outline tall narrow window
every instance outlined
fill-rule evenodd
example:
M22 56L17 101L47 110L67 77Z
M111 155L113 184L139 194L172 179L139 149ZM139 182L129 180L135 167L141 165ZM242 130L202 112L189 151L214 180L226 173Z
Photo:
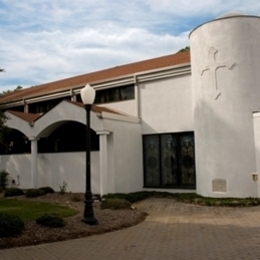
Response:
M155 135L151 135L153 136L146 136L144 144L145 154L144 159L146 167L145 168L145 182L147 186L155 187L160 185L160 160L159 141L159 137Z
M176 187L178 183L178 167L177 146L177 138L170 134L166 134L168 135L162 135L161 138L161 159L162 163L161 165L162 185L164 187Z
M181 180L182 186L196 185L195 184L195 160L194 143L194 139L193 135L189 134L185 134L187 135L182 135L180 138L180 167Z

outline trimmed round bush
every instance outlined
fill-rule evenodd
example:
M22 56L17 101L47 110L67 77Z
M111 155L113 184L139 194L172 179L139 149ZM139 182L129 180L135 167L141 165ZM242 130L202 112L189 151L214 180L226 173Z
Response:
M24 193L22 189L16 188L9 188L5 190L4 195L5 197L9 197L20 196L24 195Z
M101 202L101 209L115 209L113 210L122 209L130 209L131 205L131 203L126 200L122 199L115 198L113 199L105 199L105 200Z
M44 187L38 188L44 191L46 193L44 194L50 193L54 193L54 191L51 187L48 186Z
M53 227L62 227L66 224L65 223L64 219L60 217L56 214L52 213L47 213L36 219L36 223L44 226Z
M24 223L22 219L20 217L13 215L0 212L0 237L10 237L21 234L24 229Z
M38 197L44 195L45 193L46 192L42 189L28 189L25 194L27 196L25 197L30 197L30 198L34 197Z

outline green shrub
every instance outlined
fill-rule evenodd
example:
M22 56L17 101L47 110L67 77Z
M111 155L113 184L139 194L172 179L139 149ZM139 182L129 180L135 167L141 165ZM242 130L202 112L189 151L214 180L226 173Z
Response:
M126 195L125 199L131 203L135 203L136 202L141 201L154 195L153 194L152 192L134 192L136 193L132 193L126 194Z
M1 171L0 172L0 187L3 191L4 190L8 187L8 179L9 173L4 170L3 170Z
M62 185L60 185L60 192L61 194L65 194L65 193L67 189L68 184L67 184L64 180Z
M27 198L28 197L32 197L30 198L34 197L38 197L44 195L45 193L43 189L28 189L25 194Z
M136 193L132 193L126 194L123 193L109 194L102 197L104 198L110 199L114 198L123 199L129 201L130 203L134 203L145 199L154 195L156 193L152 192L134 192Z
M115 209L113 210L122 209L130 209L131 205L131 203L123 199L114 198L112 199L106 199L101 202L101 209Z
M44 194L50 193L54 193L54 191L51 187L48 186L44 187L38 188L44 191L46 193Z
M20 196L24 195L24 193L22 189L16 188L9 188L5 190L4 195L5 197L9 197Z
M65 224L65 220L56 214L52 213L47 213L36 219L36 223L44 226L53 227L63 227Z
M17 216L4 213L1 213L0 211L0 237L9 237L14 236L20 234L24 229L24 223L21 218Z

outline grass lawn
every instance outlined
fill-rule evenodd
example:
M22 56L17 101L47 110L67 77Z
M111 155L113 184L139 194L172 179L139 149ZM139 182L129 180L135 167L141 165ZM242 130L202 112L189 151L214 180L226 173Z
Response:
M62 217L67 217L75 215L78 212L75 210L70 208L57 205L43 202L29 201L25 201L14 199L0 199L0 212L8 213L10 214L17 215L23 219L21 220L28 221L33 221L37 219L39 217L46 213L53 213L57 214Z

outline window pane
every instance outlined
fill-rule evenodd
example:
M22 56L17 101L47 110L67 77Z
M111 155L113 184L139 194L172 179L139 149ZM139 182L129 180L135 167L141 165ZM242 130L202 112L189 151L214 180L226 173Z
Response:
M70 100L70 97L66 97L62 98L59 98L45 101L29 104L29 113L44 113L48 111L64 100L66 100L64 99Z
M182 185L187 186L185 185L191 186L195 186L195 160L194 143L194 139L193 134L182 134L180 138L180 163L181 181Z
M106 102L112 102L119 101L119 89L117 88L112 88L114 89L110 89L106 91Z
M166 188L169 187L173 187L177 185L178 179L178 169L177 148L177 141L176 137L170 134L166 134L168 135L162 135L161 138L161 160L162 170L161 168L162 174L162 186Z
M105 103L105 92L103 91L96 91L96 94L94 103L96 104Z
M96 94L95 103L96 104L105 103L122 101L132 99L134 99L134 85L130 85L126 86L118 87L100 90L97 90Z
M69 122L62 125L58 128L53 131L47 138L41 138L38 143L38 153L46 153L61 152L59 153L68 152L73 152L86 151L86 125L76 122ZM99 137L94 130L90 129L91 146L90 147L91 151L99 151ZM69 137L68 135L69 132Z
M134 85L129 85L131 86L128 86L120 88L120 100L127 100L134 99Z
M16 154L31 153L31 143L28 139L23 133L18 130L14 129L9 129L8 132L4 133L3 143L1 144L0 145L0 154Z
M145 186L149 187L153 187L160 186L160 169L159 140L159 136L157 135L153 135L149 136L144 136L144 154L145 174Z

